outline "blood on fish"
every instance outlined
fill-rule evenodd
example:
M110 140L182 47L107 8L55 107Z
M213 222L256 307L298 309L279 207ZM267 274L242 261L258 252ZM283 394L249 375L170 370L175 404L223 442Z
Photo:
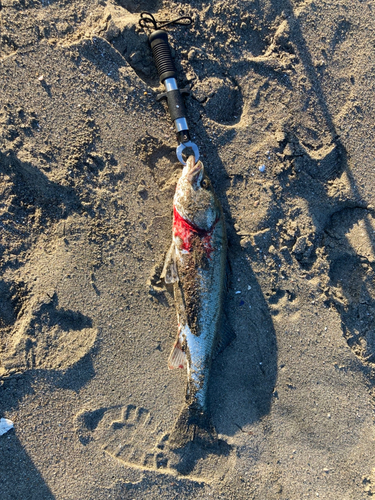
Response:
M217 222L216 220L211 229L207 231L197 227L189 222L180 215L175 207L173 207L174 212L173 225L173 232L175 237L181 238L182 242L182 249L188 252L190 252L192 248L192 241L191 241L193 234L197 235L201 238L207 257L210 258L213 251L212 242L212 233Z

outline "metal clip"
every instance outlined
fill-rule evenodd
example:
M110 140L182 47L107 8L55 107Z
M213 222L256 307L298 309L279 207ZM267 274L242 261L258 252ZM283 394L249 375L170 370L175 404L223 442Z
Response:
M199 158L199 150L196 144L191 141L187 141L189 142L181 143L179 144L176 149L176 154L179 161L184 165L187 165L182 156L182 153L185 148L190 148L194 151L195 162L197 162Z

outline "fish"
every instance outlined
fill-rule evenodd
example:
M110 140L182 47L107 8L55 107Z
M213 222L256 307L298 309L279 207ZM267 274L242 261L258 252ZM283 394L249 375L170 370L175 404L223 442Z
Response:
M177 184L173 202L173 216L172 243L167 253L161 277L167 285L172 283L177 314L178 328L177 337L168 360L169 369L187 369L187 382L185 403L169 438L169 443L177 448L184 447L189 441L199 440L207 444L213 444L218 438L210 416L208 398L209 377L212 358L234 339L234 331L223 327L223 299L226 287L227 251L226 227L222 207L201 161L195 162L194 156L189 156Z

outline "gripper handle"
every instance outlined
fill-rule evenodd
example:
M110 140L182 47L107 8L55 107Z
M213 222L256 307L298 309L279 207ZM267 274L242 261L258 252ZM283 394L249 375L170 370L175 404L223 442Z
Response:
M170 78L176 78L176 71L172 57L167 34L164 30L156 30L149 36L149 40L151 47L161 83L163 83L165 79Z

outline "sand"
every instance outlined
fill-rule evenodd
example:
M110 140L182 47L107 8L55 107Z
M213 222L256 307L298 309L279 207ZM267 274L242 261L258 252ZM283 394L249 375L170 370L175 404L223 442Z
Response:
M3 0L1 9L0 88L0 418L10 419L15 427L0 437L0 500L203 499L299 500L304 499L361 500L375 495L374 423L375 312L374 89L374 9L372 1L278 0L193 2L108 0ZM137 28L140 11L152 11L158 19L171 19L180 12L194 17L193 27L169 30L181 87L192 88L185 101L192 134L225 212L229 244L230 277L226 305L237 339L213 362L210 386L210 407L222 445L217 453L191 448L175 454L163 445L184 401L186 373L166 369L177 326L173 298L159 283L158 274L171 238L172 198L181 167L176 158L174 129L164 106L155 99L160 87L146 35Z

